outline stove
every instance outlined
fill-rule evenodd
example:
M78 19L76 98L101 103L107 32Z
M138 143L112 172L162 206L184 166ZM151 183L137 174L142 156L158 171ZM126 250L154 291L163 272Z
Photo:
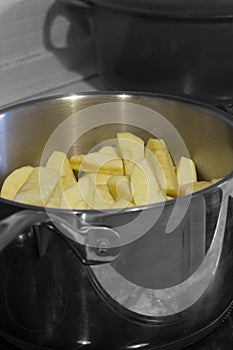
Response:
M233 348L233 313L232 313L225 319L223 319L221 324L211 333L206 337L200 341L193 345L189 347L184 349L185 350L232 350ZM0 338L0 349L3 350L22 350L20 349L7 343L7 342ZM43 348L39 349L43 350ZM98 350L100 349L95 349Z

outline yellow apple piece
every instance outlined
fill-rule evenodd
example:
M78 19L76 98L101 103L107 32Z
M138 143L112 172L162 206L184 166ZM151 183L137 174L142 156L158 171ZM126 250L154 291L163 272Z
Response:
M131 189L133 197L134 203L139 206L167 200L166 199L166 195L160 186L158 181L155 177L151 168L148 163L146 159L139 162L134 166L133 171L131 177Z
M191 194L191 193L199 191L211 185L212 185L212 183L208 181L197 181L199 182L190 183L182 186L180 191L180 195L184 195Z
M98 152L101 153L107 154L112 156L113 158L117 158L119 157L116 147L110 146L105 146L101 148L100 148Z
M83 176L75 185L65 190L62 195L61 206L62 208L83 209L90 209L92 206L94 196L95 192L95 187L93 183L91 181L89 177Z
M94 185L99 186L107 186L108 181L111 176L112 175L97 173L89 173L82 176L87 176L91 181Z
M61 200L61 204L60 207L64 209L90 209L90 207L84 199L84 196L80 188L80 184L78 181L76 184L71 187L68 188L63 192Z
M36 167L32 171L27 180L19 190L17 194L15 195L14 200L20 202L27 204L35 205L44 206L46 205L58 182L60 178L59 174L55 171L51 169L44 167Z
M147 160L152 170L154 175L158 181L160 185L160 186L165 192L167 191L167 187L166 183L165 174L163 170L161 165L158 160L152 152L146 146L145 153L145 157Z
M76 184L77 181L74 174L69 161L66 154L63 152L58 151L54 151L49 158L46 164L47 168L55 170L61 177L61 184L63 189L65 189L72 186Z
M144 142L142 139L135 135L129 132L120 132L122 133L117 133L117 151L120 156L123 160L124 166L124 175L130 176L132 174L133 168L135 164L136 163L140 161L144 158Z
M197 175L195 165L192 159L182 156L181 156L178 163L177 168L177 176L179 187L180 188L185 185L190 183L194 183L197 182Z
M110 193L111 192L96 187L93 200L92 207L93 209L98 210L105 209L109 209L113 206L114 202L113 198Z
M85 174L78 181L80 193L79 197L86 202L89 208L94 209L106 209L111 208L114 202L113 198L109 192L108 185L107 186L106 181L111 175L101 174ZM74 202L71 203L71 198L67 201L74 206ZM72 199L72 189L71 191L71 197ZM77 206L73 207L77 209Z
M52 208L60 208L61 206L62 190L61 183L61 179L59 179L57 185L56 185L54 190L49 198L48 202L47 202L46 206Z
M83 199L87 204L90 208L92 208L94 197L96 189L95 185L92 182L88 177L83 177L79 180L78 184L79 183L81 194L83 198Z
M214 184L222 180L222 178L214 178L210 180L211 184Z
M111 208L114 209L126 208L130 208L134 206L135 206L135 204L123 198L118 199L120 200L115 201Z
M109 190L108 185L98 185L97 188L101 190L103 190L109 192Z
M152 153L157 160L160 165L160 166L164 173L166 190L167 195L174 197L178 195L179 191L178 181L176 175L173 162L169 152L164 141L162 140L150 138L147 143L147 149L152 152Z
M123 175L123 165L122 161L119 157L117 158L114 157L108 154L101 153L97 152L93 152L88 154L84 156L80 166L79 170L83 172L96 173L112 175ZM71 160L72 162L72 157Z
M73 170L79 171L80 169L81 164L85 156L86 155L80 154L82 155L75 155L70 158L70 165Z
M22 186L27 180L29 176L32 172L34 168L30 166L24 166L15 170L9 175L7 177L4 181L3 184L1 191L1 197L9 200L13 200L16 194Z
M132 195L130 182L128 177L126 176L113 176L109 178L108 183L108 187L110 192L114 199L115 200L117 200L121 198L125 199L130 202L132 199Z

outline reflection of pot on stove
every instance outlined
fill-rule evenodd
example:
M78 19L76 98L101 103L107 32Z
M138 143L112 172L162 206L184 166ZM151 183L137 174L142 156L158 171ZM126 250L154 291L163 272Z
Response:
M163 346L168 348L186 346L210 331L220 322L221 316L226 314L231 306L233 261L232 252L232 160L233 151L232 144L233 128L232 119L223 112L205 105L173 98L137 94L95 93L43 99L1 111L0 128L0 140L4 140L5 152L1 154L1 176L2 180L12 169L29 163L33 165L38 164L50 135L76 111L88 130L77 141L70 150L77 149L82 152L92 148L101 142L113 138L117 131L128 128L146 140L148 132L139 127L136 120L146 127L148 109L154 115L155 111L164 116L176 129L181 136L197 166L199 179L222 178L223 180L191 196L180 197L179 207L190 197L190 203L182 219L171 232L167 233L167 224L178 201L174 200L142 207L129 208L114 212L104 212L54 209L46 213L43 208L26 205L0 199L0 241L8 246L0 253L0 335L24 349L33 345L57 348L72 348L80 346L103 348L109 336L114 350L142 344L156 349ZM81 127L80 121L66 129L65 139ZM109 241L109 248L100 251L98 243L103 239ZM141 110L148 106L142 118ZM39 136L36 130L42 130ZM138 107L139 116L135 111Z

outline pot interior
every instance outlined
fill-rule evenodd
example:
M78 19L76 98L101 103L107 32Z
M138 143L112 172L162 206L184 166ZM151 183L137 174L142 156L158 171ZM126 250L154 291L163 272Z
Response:
M86 108L99 104L113 102L132 103L151 108L159 113L172 123L184 141L192 158L197 166L199 180L225 177L233 168L233 121L227 121L222 112L217 110L210 110L206 107L175 100L157 97L143 97L139 95L111 94L97 94L93 95L73 96L52 98L24 104L2 111L0 119L0 184L11 171L21 166L29 164L33 166L40 164L41 156L45 146L54 130L60 126L71 115ZM124 120L125 112L118 115L118 119L108 125L99 126L85 132L69 148L69 153L85 153L100 143L114 137L115 133L120 130L126 130L134 132L146 140L151 133L138 127L125 125ZM69 139L71 130L65 130L60 140L58 140L55 146L59 150L61 144L64 140ZM78 130L80 126L78 120L72 125L73 129Z

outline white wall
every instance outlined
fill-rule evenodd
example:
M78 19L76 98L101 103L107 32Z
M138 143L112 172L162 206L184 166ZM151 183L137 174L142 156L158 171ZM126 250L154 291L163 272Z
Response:
M92 43L88 25L88 19L82 14L78 15L76 24L60 14L59 13L59 8L55 0L0 0L0 106L33 96L39 93L45 93L54 89L80 80L95 74ZM49 36L55 48L51 49L47 44ZM50 35L47 27L51 27Z

